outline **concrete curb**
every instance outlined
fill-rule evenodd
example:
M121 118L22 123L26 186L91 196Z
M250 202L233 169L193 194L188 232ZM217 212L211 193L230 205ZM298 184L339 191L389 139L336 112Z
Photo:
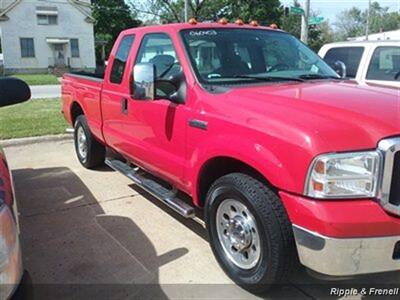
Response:
M73 138L73 134L69 133L65 134L55 135L49 135L34 137L21 138L4 140L0 141L0 146L5 147L21 146L38 143L47 142L59 141L68 140L72 140Z

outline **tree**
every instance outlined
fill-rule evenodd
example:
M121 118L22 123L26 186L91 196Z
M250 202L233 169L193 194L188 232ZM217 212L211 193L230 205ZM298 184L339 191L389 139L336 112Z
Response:
M336 34L338 40L344 40L350 37L353 37L365 35L368 15L368 8L363 11L356 7L343 11L337 15L335 24L337 29ZM370 7L369 20L369 33L376 33L382 31L397 30L400 26L400 14L397 12L389 12L389 7L381 7L378 2L373 2Z
M282 29L290 33L298 38L300 38L301 30L301 15L289 13L288 15L282 15L281 19L279 23L280 23L281 30ZM301 7L300 3L296 0L294 0L292 6L295 7Z
M354 7L344 11L339 14L336 18L337 36L340 39L345 39L348 37L361 35L365 30L366 20L363 16L362 11L358 8Z
M309 44L308 46L316 52L318 52L321 47L326 44L334 41L334 34L332 29L328 21L325 21L318 25L312 26L311 25L309 32Z
M279 0L229 0L224 2L226 2L225 11L227 16L231 19L235 19L240 18L247 22L253 20L257 20L263 25L269 25L272 23L278 23L283 13L283 11Z
M389 7L381 7L378 2L373 2L371 5L370 15L369 30L372 33L376 33L382 31L386 31L399 29L400 21L400 16L398 12L389 13ZM365 25L368 16L368 12L367 10L363 12L363 17L365 20Z
M110 52L115 40L121 31L130 28L139 26L141 22L137 20L135 15L127 4L122 0L93 0L92 4L93 10L93 17L96 19L94 27L95 35L96 40L101 40L106 42L105 48L107 54ZM96 56L98 60L100 60L101 54L101 49L96 49Z
M324 44L332 42L334 39L333 32L330 25L328 21L325 21L318 25L309 26L309 31L308 46L312 49L317 52ZM301 15L293 14L289 13L288 15L282 15L280 24L282 29L290 33L300 39L301 31ZM297 7L301 7L300 3L296 0L295 0L292 6ZM310 16L314 17L318 16L318 13L311 11Z
M189 15L200 21L214 21L222 17L232 20L239 18L243 19L244 21L257 20L264 24L268 24L278 21L282 13L279 0L193 0L189 0ZM131 0L131 4L135 11L146 16L150 22L160 22L168 23L184 21L184 0L161 0L133 1Z
M149 23L159 22L164 23L169 23L184 22L184 12L185 0L159 0L135 1L131 0L131 5L134 11L143 15L143 18L147 19ZM189 0L190 16L200 20L209 20L215 18L217 12L222 9L224 0L195 0L190 2Z

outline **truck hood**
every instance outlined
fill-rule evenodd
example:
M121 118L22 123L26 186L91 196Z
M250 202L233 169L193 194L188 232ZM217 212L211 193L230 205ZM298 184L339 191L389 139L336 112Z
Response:
M284 136L287 129L292 137L294 132L307 141L311 149L313 139L318 141L318 152L333 151L345 151L375 148L379 140L386 137L400 134L400 89L375 86L363 86L354 81L325 81L312 81L301 83L289 83L246 87L233 89L225 95L227 105L236 107L237 116L232 116L267 133Z

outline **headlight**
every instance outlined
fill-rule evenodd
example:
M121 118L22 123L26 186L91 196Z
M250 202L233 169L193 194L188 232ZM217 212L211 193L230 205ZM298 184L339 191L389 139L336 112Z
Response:
M381 158L378 152L373 151L367 152L358 152L334 154L328 154L317 156L311 165L305 185L305 195L316 198L350 198L375 197L377 192L377 185L380 162Z

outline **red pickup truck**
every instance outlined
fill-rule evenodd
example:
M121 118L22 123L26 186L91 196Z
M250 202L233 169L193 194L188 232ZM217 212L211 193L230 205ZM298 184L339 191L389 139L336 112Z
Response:
M76 153L83 167L93 168L103 163L122 173L186 218L194 217L199 208L203 210L211 247L221 267L237 283L253 290L266 289L285 278L297 261L315 272L335 276L344 276L400 270L400 107L399 90L374 86L362 86L353 81L341 79L323 60L293 36L280 30L252 25L192 22L188 23L129 29L120 34L113 48L104 75L64 74L62 82L63 113L68 122L74 126ZM185 201L188 195L193 201Z

